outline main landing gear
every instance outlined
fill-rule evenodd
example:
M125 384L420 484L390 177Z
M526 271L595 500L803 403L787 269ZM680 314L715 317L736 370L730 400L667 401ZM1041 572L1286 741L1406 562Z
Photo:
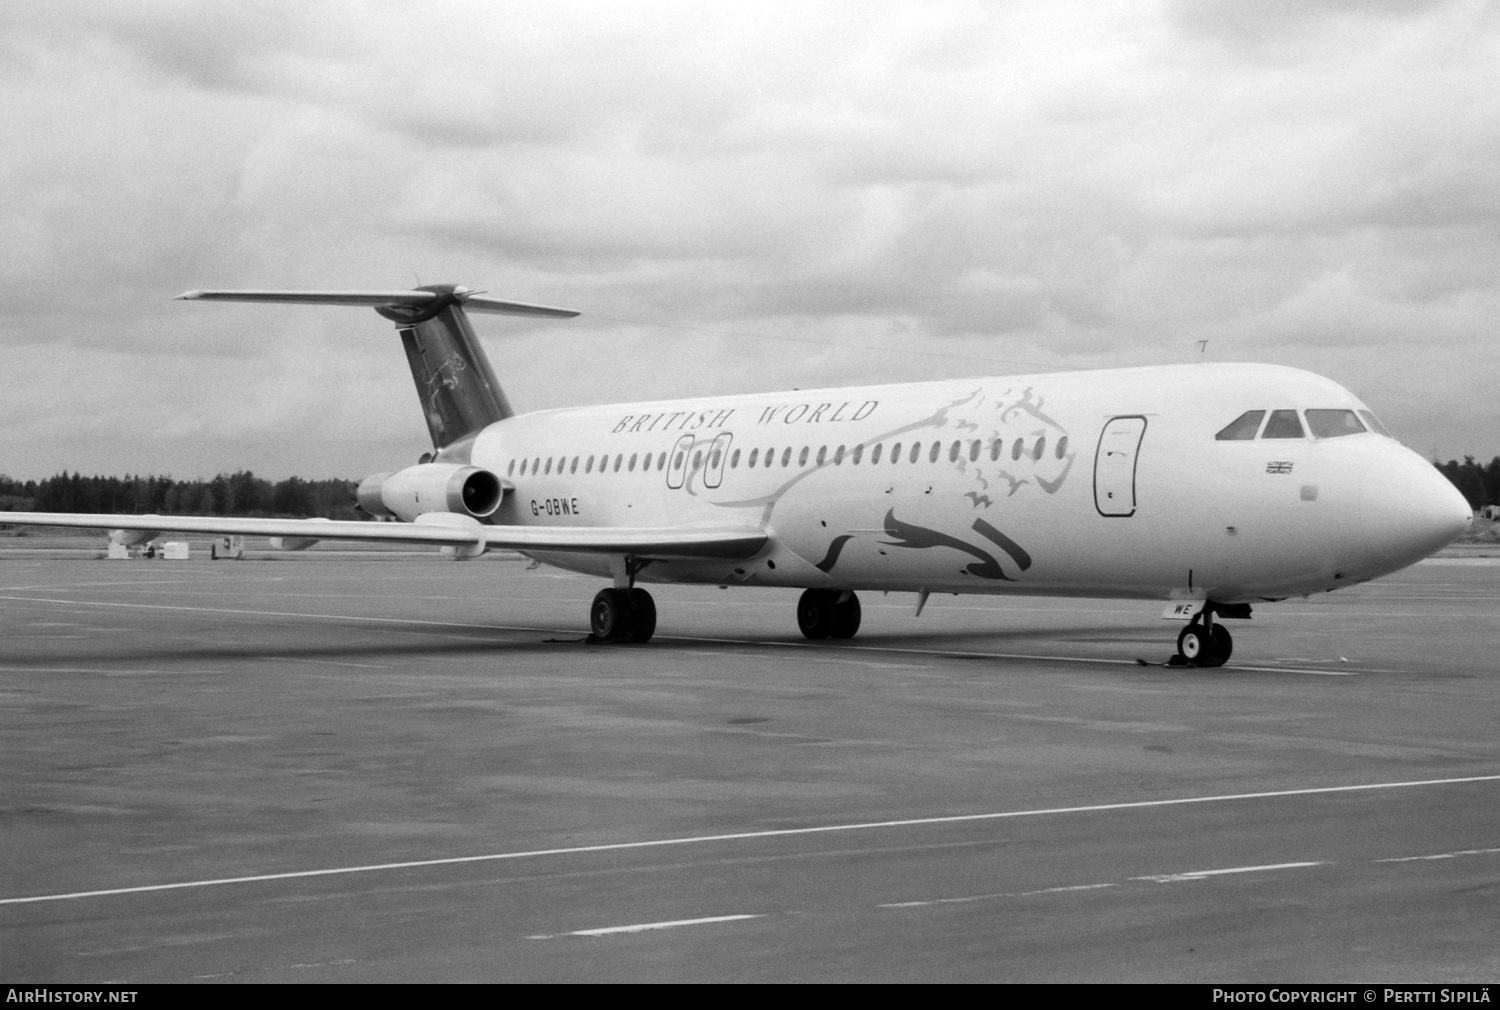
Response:
M1177 666L1220 667L1229 659L1233 649L1232 638L1228 629L1221 624L1214 623L1212 609L1206 607L1183 629L1178 638L1178 654L1172 657L1168 665Z
M645 589L606 588L596 595L590 607L591 640L598 643L645 643L652 638L656 625L656 610L653 598ZM800 630L809 639L850 639L857 633L861 622L861 609L858 598L852 591L809 589L802 594L797 607L797 619Z
M850 639L857 633L861 620L861 609L857 596L851 591L820 589L808 589L800 597L797 608L797 617L800 630L809 639Z
M597 594L590 607L591 636L594 641L606 643L646 643L653 636L656 625L656 610L653 598L646 590L638 588L625 589L607 588Z

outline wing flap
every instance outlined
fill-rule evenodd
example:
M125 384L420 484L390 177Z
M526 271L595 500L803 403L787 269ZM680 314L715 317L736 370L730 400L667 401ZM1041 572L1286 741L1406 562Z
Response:
M678 528L551 527L462 525L317 520L15 512L0 514L0 524L109 530L118 529L147 532L311 538L315 539L424 544L440 546L485 546L531 552L592 553L648 557L734 559L752 557L768 543L767 531L753 527Z

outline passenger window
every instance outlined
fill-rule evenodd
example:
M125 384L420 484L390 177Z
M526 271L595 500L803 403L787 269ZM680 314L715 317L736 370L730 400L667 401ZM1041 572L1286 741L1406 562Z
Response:
M522 459L520 466L520 473L523 477L527 471L527 461Z
M919 459L921 451L921 442L914 442L911 447L908 457L909 463L916 463Z
M971 462L977 461L980 453L981 443L979 440L974 440L970 447L969 458Z
M1375 416L1372 412L1366 409L1358 410L1359 414L1363 419L1371 431L1389 438L1394 438L1391 434Z
M692 465L695 471L699 469L702 464L703 454L701 450L694 453Z
M992 440L990 451L990 457L992 461L998 461L1003 447L1003 440L999 439Z
M1251 410L1245 412L1216 434L1214 439L1222 441L1253 440L1266 413L1264 410Z
M900 460L902 447L902 443L898 442L893 444L890 458L892 463L898 463Z
M648 471L651 469L652 459L652 454L646 453L642 458L641 464L643 471Z
M579 463L579 457L575 456L572 459L569 471L570 474L576 474Z
M961 451L961 443L959 440L955 440L950 447L949 456L950 462L957 462Z
M684 462L685 452L679 451L675 457L674 464L674 469L683 467Z
M629 460L627 469L632 472L634 471L638 461L638 454L633 453Z
M735 449L731 455L730 460L730 464L731 468L737 468L740 458L741 450Z
M809 447L804 446L801 450L798 457L798 466L806 466L808 459L810 450Z
M550 457L546 459L544 473L550 475L553 464L553 459Z
M853 465L857 465L860 464L863 452L863 445L857 445L852 449L851 460Z
M585 472L586 474L591 472L594 465L595 457L591 455L587 459L585 466Z
M1033 452L1033 461L1040 461L1044 453L1045 447L1045 436L1039 436Z
M1067 436L1062 436L1057 443L1055 450L1055 457L1060 460L1065 457L1068 440Z
M879 443L872 447L871 454L871 461L872 465L879 463L882 455L883 443ZM856 449L856 462L858 462L858 452Z
M751 451L747 461L747 468L754 468L757 464L759 456L759 448L751 450Z
M507 476L512 476L515 474L516 466L516 461L512 459L509 464L507 472Z
M786 447L783 451L781 461L782 468L789 466L792 452L792 447Z
M816 455L816 462L818 466L822 466L824 464L827 451L827 446L821 446Z
M541 461L541 457L533 458L531 471L534 476L540 473Z
M624 457L622 453L616 456L614 461L613 468L613 472L619 472L622 466Z
M1012 448L1011 457L1013 461L1019 461L1023 447L1023 443L1021 439L1017 439Z
M835 465L840 465L842 464L845 452L845 448L842 444L837 446L834 452L833 461Z
M935 463L938 459L941 453L941 445L939 441L934 441L929 452L929 463Z
M1272 411L1261 437L1265 439L1299 439L1304 437L1303 428L1295 410L1284 409Z
M1332 438L1363 433L1366 429L1352 409L1308 409L1305 413L1309 429L1315 438Z
M722 451L718 449L714 449L710 455L710 469L715 470L719 468L722 455Z

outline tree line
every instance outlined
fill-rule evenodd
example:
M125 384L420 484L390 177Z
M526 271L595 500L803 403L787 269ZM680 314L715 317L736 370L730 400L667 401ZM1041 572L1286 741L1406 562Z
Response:
M204 480L178 480L164 476L137 476L111 477L63 473L37 481L18 481L0 473L0 511L26 511L121 514L142 514L305 518L314 517L348 520L367 518L354 509L356 482L342 479L306 480L296 476L274 483L245 470Z
M1487 464L1479 464L1473 456L1465 456L1462 463L1452 459L1446 463L1434 463L1437 467L1467 499L1473 509L1477 510L1487 505L1500 505L1500 456L1496 456Z

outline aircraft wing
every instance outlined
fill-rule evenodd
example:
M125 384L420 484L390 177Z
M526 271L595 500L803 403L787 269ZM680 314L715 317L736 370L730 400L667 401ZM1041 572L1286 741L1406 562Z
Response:
M759 527L661 528L571 527L484 525L468 517L444 512L422 516L415 523L215 517L17 512L0 512L0 524L216 535L235 535L422 544L464 547L484 546L522 551L624 554L647 557L739 559L753 556L766 545L770 535Z

